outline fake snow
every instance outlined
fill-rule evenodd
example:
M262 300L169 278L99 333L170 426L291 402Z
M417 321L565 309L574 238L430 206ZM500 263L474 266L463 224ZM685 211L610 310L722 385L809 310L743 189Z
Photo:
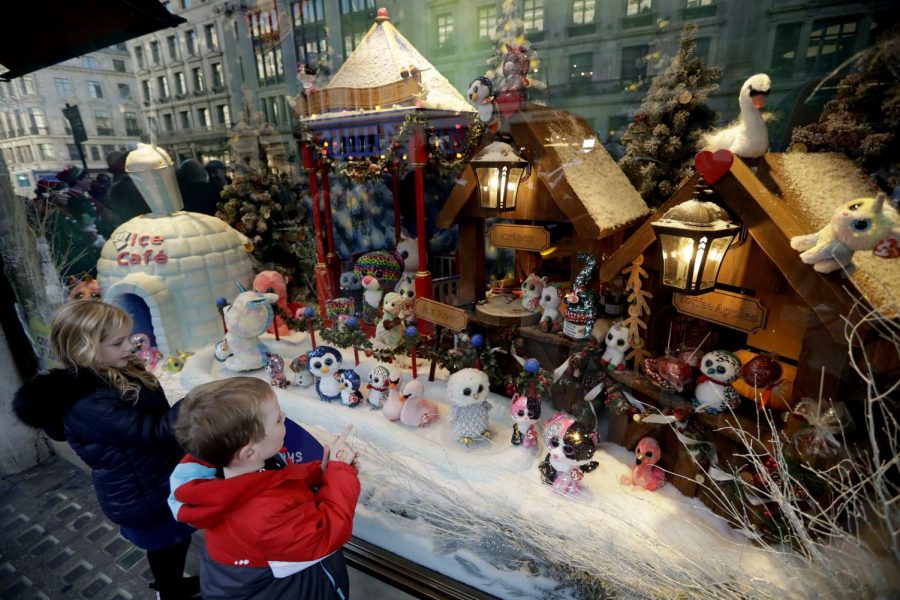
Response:
M797 212L801 223L810 227L805 233L815 232L828 224L835 210L849 200L865 197L874 197L877 192L868 182L852 161L843 155L834 153L785 153L773 155L777 168L776 172L790 193L784 195L785 203ZM870 251L860 251L855 253L853 260L856 270L850 275L850 279L862 295L884 317L890 319L900 316L900 259L886 259L874 256Z
M551 138L545 146L548 152L555 153L563 169L564 177L601 230L614 229L632 222L651 212L639 193L635 190L624 173L616 164L596 138L593 131L585 127L574 115L565 114L563 118L550 123L548 128ZM593 140L593 146L585 148L585 140ZM551 173L541 177L546 179L556 175ZM547 181L548 186L552 186L552 181Z
M273 388L285 413L325 443L349 424L354 426L349 442L360 451L362 492L354 523L354 535L412 561L501 598L570 598L575 594L565 569L575 566L600 580L620 597L665 596L791 598L828 598L827 573L812 572L789 554L762 550L716 516L697 499L687 498L670 485L652 493L619 483L620 476L630 474L634 455L618 445L602 443L594 458L601 466L584 477L584 489L577 496L562 496L541 482L537 467L547 450L512 447L508 398L490 394L492 440L480 440L467 449L454 440L447 418L446 372L439 371L435 382L427 382L428 364L423 361L418 374L425 387L425 397L438 403L442 419L426 428L413 429L389 420L363 403L357 409L320 401L313 388ZM180 375L162 374L162 382L170 398L179 398L183 392L205 382L236 375L214 360L211 347L191 357ZM312 349L306 334L294 333L277 343L268 334L263 338L270 350L282 355L286 363ZM522 561L522 542L535 553L555 561L555 579L539 561ZM363 381L376 362L361 355L361 365L355 368ZM352 350L344 350L343 368L353 368ZM403 374L400 390L412 377L409 369L392 366ZM552 406L543 405L543 422L553 416ZM264 370L241 374L267 379Z

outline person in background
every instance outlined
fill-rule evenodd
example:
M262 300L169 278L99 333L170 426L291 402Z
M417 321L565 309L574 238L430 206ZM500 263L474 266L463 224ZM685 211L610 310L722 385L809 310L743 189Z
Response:
M176 174L185 210L214 216L217 209L218 195L214 187L208 180L208 176L201 163L194 159L189 159L182 162Z
M130 177L125 171L125 164L128 153L120 151L112 151L107 156L108 171L112 174L112 181L108 194L108 203L115 216L115 220L120 224L140 215L151 212L148 205Z
M131 317L118 307L95 300L77 300L63 305L51 322L50 345L63 367L39 374L22 386L15 396L13 406L16 415L26 424L42 429L53 439L66 442L91 469L91 476L101 509L110 520L120 526L122 536L147 552L147 558L155 580L153 585L162 600L182 600L199 594L199 578L183 578L183 570L194 529L174 519L167 504L170 474L184 455L172 430L182 404L170 405L157 379L133 353L131 342L133 323Z
M221 161L217 160L211 160L206 163L205 169L209 175L209 181L216 189L217 195L227 185L231 183L231 179L227 177L225 164Z

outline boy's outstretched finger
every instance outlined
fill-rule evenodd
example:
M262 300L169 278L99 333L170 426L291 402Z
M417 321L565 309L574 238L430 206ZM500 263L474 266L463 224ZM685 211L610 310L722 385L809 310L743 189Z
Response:
M336 446L344 443L351 432L353 428L353 424L348 424L344 429L341 434L336 437L335 444Z

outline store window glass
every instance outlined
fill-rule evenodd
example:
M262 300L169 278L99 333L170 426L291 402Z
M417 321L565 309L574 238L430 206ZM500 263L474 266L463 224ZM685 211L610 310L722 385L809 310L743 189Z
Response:
M647 58L649 47L646 45L640 45L623 48L621 52L621 71L620 75L623 83L631 83L643 81L647 75Z
M824 19L814 21L809 38L805 62L805 71L810 74L823 74L829 72L843 63L852 55L859 27L859 18L854 16L840 18Z

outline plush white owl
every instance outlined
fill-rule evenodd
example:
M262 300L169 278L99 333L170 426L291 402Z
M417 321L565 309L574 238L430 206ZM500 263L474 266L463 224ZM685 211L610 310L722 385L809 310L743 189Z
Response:
M705 354L701 359L699 367L702 374L697 380L698 384L695 390L695 396L693 403L696 411L717 414L728 408L734 409L738 406L740 398L735 388L731 385L738 377L742 363L735 355L730 352L722 350L715 350Z
M458 441L468 447L476 440L490 438L490 433L488 429L490 405L486 400L489 390L489 379L486 373L478 369L466 368L451 374L447 382L448 401L452 406L448 418Z
M613 324L609 329L605 337L606 347L601 357L601 363L609 370L616 370L621 371L626 368L625 361L625 356L631 348L629 340L630 334L628 326L624 322L620 321Z

